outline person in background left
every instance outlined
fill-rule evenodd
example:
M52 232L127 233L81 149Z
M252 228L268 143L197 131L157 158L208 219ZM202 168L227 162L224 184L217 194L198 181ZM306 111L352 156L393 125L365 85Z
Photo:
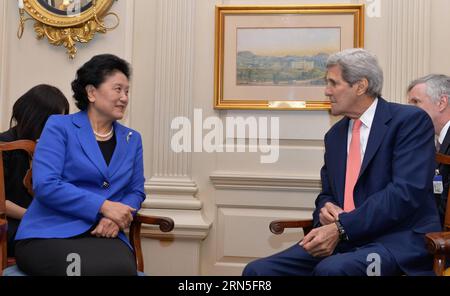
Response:
M50 115L55 114L69 114L69 104L67 99L59 89L53 86L45 84L40 84L30 89L24 94L14 103L10 123L10 129L0 134L0 142L10 142L18 140L28 140L37 141L40 136L46 122ZM9 257L14 256L15 245L14 238L21 220L32 200L32 196L28 192L23 183L24 176L29 168L28 154L24 151L18 150L14 151L3 152L6 205L6 211L8 226L7 236L8 238L7 247Z

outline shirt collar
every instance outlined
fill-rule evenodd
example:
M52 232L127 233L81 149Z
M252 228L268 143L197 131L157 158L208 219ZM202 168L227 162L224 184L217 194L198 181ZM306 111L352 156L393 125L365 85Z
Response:
M440 133L438 140L439 144L442 144L444 140L448 130L450 126L450 121L448 121L444 126Z
M370 130L375 114L378 101L378 98L376 98L368 109L361 115L359 119L361 120L362 124Z

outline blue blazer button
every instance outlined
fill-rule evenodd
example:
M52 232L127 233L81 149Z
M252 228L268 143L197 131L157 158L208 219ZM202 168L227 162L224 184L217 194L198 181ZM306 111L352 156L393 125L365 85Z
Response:
M102 188L106 189L110 187L110 184L108 182L104 181L102 185Z

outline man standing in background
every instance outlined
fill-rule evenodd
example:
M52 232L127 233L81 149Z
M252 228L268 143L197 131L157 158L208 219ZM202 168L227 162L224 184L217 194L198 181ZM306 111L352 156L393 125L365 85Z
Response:
M450 123L450 106L449 102L450 88L450 76L439 74L431 74L412 81L408 87L407 92L408 102L426 111L431 118L434 126L436 141L436 151L445 154L450 155L450 135L449 131ZM436 173L442 175L443 187L442 192L435 192L435 196L441 221L443 224L449 187L449 166L438 164Z

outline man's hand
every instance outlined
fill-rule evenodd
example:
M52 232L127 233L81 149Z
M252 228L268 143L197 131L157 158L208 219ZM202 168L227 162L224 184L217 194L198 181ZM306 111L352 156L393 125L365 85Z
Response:
M301 246L313 257L324 257L329 256L333 253L335 248L339 241L339 232L336 224L332 223L327 225L316 228L310 231L299 244Z
M91 233L91 234L96 236L99 237L113 238L117 237L120 230L119 226L113 221L111 219L107 218L102 218L99 222L96 227Z
M321 209L319 215L319 220L322 226L323 225L328 225L338 220L338 217L340 213L345 212L341 208L330 202L327 202Z
M103 204L100 210L101 214L105 217L110 219L114 222L119 226L121 230L128 228L131 223L133 219L132 213L136 211L136 209L122 203L118 202L114 202L107 200Z

